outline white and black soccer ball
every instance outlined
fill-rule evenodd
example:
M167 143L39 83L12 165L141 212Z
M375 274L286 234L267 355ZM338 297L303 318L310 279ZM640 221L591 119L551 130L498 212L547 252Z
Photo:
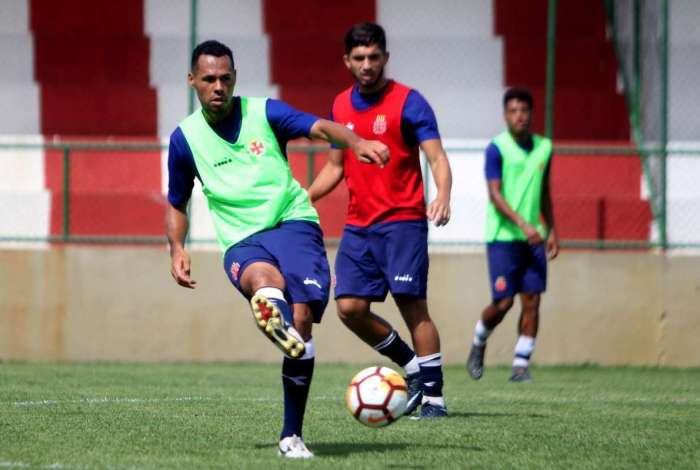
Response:
M367 426L376 428L386 426L394 422L402 416L406 407L407 399L407 384L401 375L388 367L373 366L362 370L353 377L346 391L346 403L349 411L359 422Z

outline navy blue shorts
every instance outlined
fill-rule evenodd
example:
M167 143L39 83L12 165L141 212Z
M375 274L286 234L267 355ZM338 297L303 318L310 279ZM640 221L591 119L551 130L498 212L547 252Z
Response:
M335 272L336 276L335 297L359 297L382 302L390 290L393 296L400 295L426 299L429 261L427 247L428 226L425 220L418 221L399 221L375 224L368 227L346 225L335 262Z
M547 261L544 244L530 245L526 242L516 241L518 242L492 242L487 244L487 253L492 297L493 301L514 296L518 293L540 293L546 291L547 273Z
M240 285L240 280L246 268L253 262L266 262L278 268L285 280L286 286L284 294L289 304L308 304L313 312L315 322L319 323L329 300L330 282L330 272L321 229L316 223L304 221L286 221L273 228L252 235L228 249L224 257L224 268L231 282L244 295Z

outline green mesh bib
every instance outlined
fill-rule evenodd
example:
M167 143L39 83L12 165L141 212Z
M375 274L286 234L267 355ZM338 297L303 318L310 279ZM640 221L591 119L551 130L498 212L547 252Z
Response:
M545 228L541 220L541 207L542 189L547 165L551 156L552 147L551 140L538 135L532 135L534 145L532 151L527 152L518 145L509 132L505 131L497 136L493 142L498 148L502 158L501 192L511 208L539 231L542 236L546 237ZM488 201L485 236L486 242L499 241L520 241L528 239L521 229L495 208L493 203Z
M180 122L180 126L194 157L196 168L201 179L219 245L224 250L255 233L275 226L281 222L289 220L304 220L319 223L317 212L310 203L306 192L292 176L288 163L267 120L266 113L266 98L254 98L240 97L242 121L239 137L235 143L228 142L219 136L208 124L200 109Z

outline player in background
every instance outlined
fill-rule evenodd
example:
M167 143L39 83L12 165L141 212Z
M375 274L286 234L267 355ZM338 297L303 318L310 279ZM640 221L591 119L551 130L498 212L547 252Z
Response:
M391 158L385 165L363 163L351 150L331 149L327 163L309 189L310 200L315 201L331 191L344 177L349 191L349 204L346 224L336 259L335 270L337 282L335 289L339 317L345 325L370 346L405 369L409 387L409 401L406 413L410 415L421 403L420 418L446 417L447 411L442 394L443 378L439 334L429 315L426 299L428 268L427 240L428 228L426 217L440 227L449 222L450 213L451 170L442 145L434 113L424 98L416 91L385 77L384 69L389 58L384 30L378 24L362 23L352 27L345 36L344 62L356 83L336 96L332 110L332 119L366 138L378 139L390 148ZM390 291L411 334L415 353L400 337L390 324L370 310L372 302L384 300ZM419 157L419 147L426 154L437 188L437 196L426 209Z
M474 379L481 379L487 339L513 305L514 297L519 293L522 309L518 326L519 336L515 347L511 382L530 382L531 378L528 369L538 330L540 297L546 288L547 270L547 258L554 259L560 250L555 228L549 180L552 145L550 139L531 133L533 98L527 89L513 88L506 91L503 99L504 117L508 129L494 138L486 150L485 171L490 201L487 211L486 230L487 253L493 302L484 309L476 325L472 346L467 362L468 373Z
M228 47L216 41L206 41L196 47L192 54L188 83L195 89L202 108L183 120L171 135L169 150L169 187L166 220L171 259L171 273L177 284L192 289L197 284L191 277L191 261L184 244L189 225L186 208L196 177L200 180L214 224L218 241L224 253L224 268L231 282L250 301L258 328L285 353L282 368L284 403L284 421L279 444L279 455L290 458L313 458L302 439L302 424L314 366L314 349L312 339L312 323L320 321L328 299L330 278L325 249L316 211L298 182L292 178L285 152L287 141L301 136L325 140L337 145L352 148L357 157L381 164L388 159L388 148L383 144L364 140L343 126L299 111L280 101L270 99L233 96L236 74L232 52Z

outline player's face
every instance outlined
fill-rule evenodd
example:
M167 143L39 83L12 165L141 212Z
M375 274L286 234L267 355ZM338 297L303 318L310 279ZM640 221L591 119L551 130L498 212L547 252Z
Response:
M217 57L210 55L202 55L198 58L196 67L188 75L188 84L195 89L199 100L206 113L214 119L226 116L230 109L232 96L235 84L236 72L228 56Z
M346 66L360 86L361 90L373 91L383 86L384 76L383 72L389 58L389 53L382 50L378 45L374 44L369 46L358 46L353 48L349 54L344 55L344 61Z
M531 110L529 104L524 101L516 99L511 99L506 104L504 114L507 125L510 132L515 135L526 135L530 133L531 117Z

